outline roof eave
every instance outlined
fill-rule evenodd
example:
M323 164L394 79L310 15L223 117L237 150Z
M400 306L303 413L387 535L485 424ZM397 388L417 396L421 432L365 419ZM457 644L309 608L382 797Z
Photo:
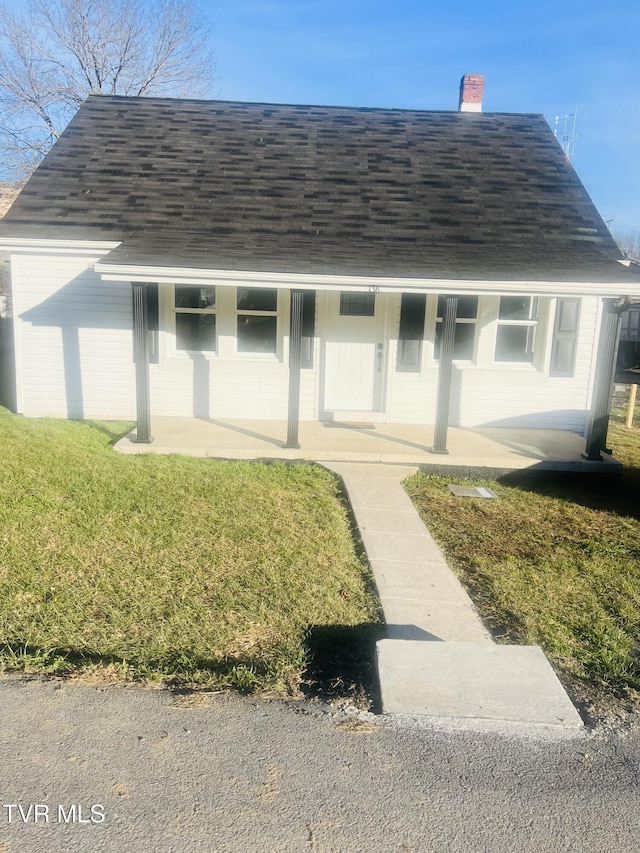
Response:
M9 252L16 254L37 254L86 255L93 256L97 253L105 255L120 245L121 241L65 239L23 238L8 236L0 236L0 251Z
M110 264L103 261L93 265L103 281L151 282L156 283L231 286L244 285L267 288L280 287L307 290L334 291L346 290L390 293L408 291L412 292L498 295L510 293L556 296L591 296L610 297L633 296L640 294L640 280L625 281L624 272L620 277L620 281L606 282L507 279L503 280L457 279L410 277L385 277L327 274L288 273L179 267L147 266L124 264Z

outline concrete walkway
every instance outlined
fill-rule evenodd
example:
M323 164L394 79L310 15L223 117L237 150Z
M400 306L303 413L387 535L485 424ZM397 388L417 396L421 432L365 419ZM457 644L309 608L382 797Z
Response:
M375 579L387 626L387 634L390 639L405 640L434 640L492 644L491 635L483 626L469 597L447 564L442 553L427 530L401 484L401 480L414 473L414 469L399 466L350 463L324 463L326 467L341 477L347 491Z
M352 463L325 463L326 467L339 475L345 485L374 575L386 621L388 638L378 643L378 668L384 712L482 721L535 724L577 732L582 727L581 720L539 647L496 645L481 622L472 603L421 520L400 482L414 470L406 467Z

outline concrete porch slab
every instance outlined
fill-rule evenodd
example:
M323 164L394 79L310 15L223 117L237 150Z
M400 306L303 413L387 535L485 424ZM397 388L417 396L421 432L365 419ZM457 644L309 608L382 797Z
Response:
M535 646L506 646L453 642L434 642L415 640L388 639L377 642L377 658L384 713L497 721L557 727L578 731L582 729L581 720L540 648Z
M573 432L557 430L497 428L466 429L450 427L448 441L449 455L435 455L430 452L433 441L433 426L376 423L363 428L347 424L304 422L300 424L298 449L284 448L288 424L284 421L260 420L218 420L193 418L153 417L151 427L154 439L151 444L135 444L135 432L117 442L116 449L123 453L181 454L224 459L275 459L292 460L380 462L401 465L419 465L431 473L449 473L461 476L497 475L508 471L530 468L558 470L611 472L621 470L617 460L608 458L600 462L586 462L581 455L585 448L585 439Z

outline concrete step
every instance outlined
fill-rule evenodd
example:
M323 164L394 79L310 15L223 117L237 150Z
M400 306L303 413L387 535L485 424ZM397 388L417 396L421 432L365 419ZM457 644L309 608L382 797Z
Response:
M383 713L530 724L581 730L582 721L540 648L536 646L511 646L457 642L434 642L426 640L385 639L377 642L377 663L382 696Z

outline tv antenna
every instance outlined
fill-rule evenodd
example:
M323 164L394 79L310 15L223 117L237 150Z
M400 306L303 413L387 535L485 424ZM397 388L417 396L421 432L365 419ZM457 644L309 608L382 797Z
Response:
M554 134L559 140L567 158L571 161L573 156L575 143L577 139L576 127L577 125L577 107L573 113L563 116L556 116Z

